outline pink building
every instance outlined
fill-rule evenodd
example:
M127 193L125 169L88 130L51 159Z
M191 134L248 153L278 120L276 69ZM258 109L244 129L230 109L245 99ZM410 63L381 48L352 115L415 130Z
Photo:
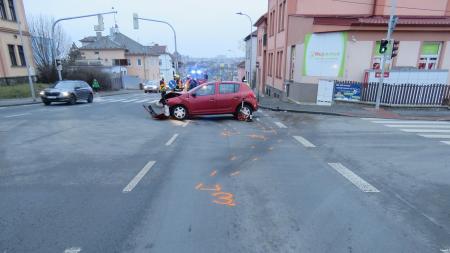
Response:
M246 74L245 61L243 61L239 63L237 67L238 80L241 81L245 78Z
M315 102L317 91L317 84L320 79L363 81L367 80L367 70L380 68L381 56L378 52L380 39L385 39L390 10L390 0L366 0L364 4L359 4L354 1L324 0L268 0L268 11L256 22L258 37L257 62L257 83L263 93L277 97L288 97L299 102ZM400 41L398 56L388 62L388 69L394 71L401 69L421 69L446 75L447 81L450 67L450 16L450 0L432 0L428 1L408 0L398 0L397 14L400 19L393 35L394 39Z

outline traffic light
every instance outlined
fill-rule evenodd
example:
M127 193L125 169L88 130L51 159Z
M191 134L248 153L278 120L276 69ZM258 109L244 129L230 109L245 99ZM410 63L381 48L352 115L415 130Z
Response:
M384 54L386 52L388 47L389 41L384 39L385 40L381 40L380 45L379 52L380 54Z
M396 40L394 40L393 43L392 50L391 59L395 58L398 55L399 45L400 42Z
M135 30L139 29L139 26L138 15L137 13L133 13L133 25L134 29L137 29Z

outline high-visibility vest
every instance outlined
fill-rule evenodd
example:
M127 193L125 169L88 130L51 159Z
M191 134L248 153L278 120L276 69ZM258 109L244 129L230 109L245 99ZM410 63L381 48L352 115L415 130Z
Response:
M163 82L161 83L160 84L160 91L165 91L166 89L166 84L167 83Z

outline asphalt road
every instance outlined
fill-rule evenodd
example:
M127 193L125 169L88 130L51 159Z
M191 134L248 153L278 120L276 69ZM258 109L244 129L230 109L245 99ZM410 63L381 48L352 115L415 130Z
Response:
M0 252L64 252L68 253L87 252L388 252L450 252L450 134L440 130L450 130L450 123L381 121L366 119L262 111L256 114L253 123L238 122L227 116L195 118L185 122L151 120L140 103L156 99L157 95L135 93L98 99L92 104L42 106L37 105L0 108Z

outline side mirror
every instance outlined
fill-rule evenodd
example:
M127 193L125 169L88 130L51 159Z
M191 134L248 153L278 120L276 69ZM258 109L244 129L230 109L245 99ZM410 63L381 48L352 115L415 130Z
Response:
M196 93L193 93L191 94L194 99L197 95L196 94Z

